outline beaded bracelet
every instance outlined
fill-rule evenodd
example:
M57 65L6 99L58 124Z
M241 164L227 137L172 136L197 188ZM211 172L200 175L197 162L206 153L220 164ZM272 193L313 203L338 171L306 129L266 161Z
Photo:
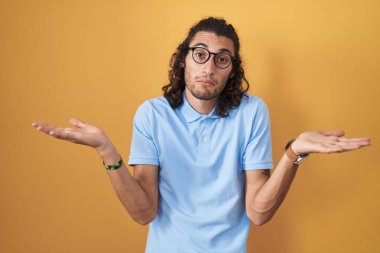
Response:
M123 163L123 161L121 157L120 161L113 165L106 165L104 161L103 162L103 166L108 170L115 170L121 167Z

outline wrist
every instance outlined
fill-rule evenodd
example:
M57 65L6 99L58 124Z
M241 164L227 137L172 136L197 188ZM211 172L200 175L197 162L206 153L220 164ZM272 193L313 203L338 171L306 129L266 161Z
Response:
M294 146L294 143L297 141L293 139L287 143L285 147L285 153L288 158L293 162L297 165L301 164L307 157L308 159L309 154L301 152L300 152L297 147L299 146ZM297 142L296 145L298 144Z
M298 144L299 142L298 143L298 138L293 141L292 142L289 147L293 152L295 154L298 156L302 155L303 153L303 152L299 150Z
M97 148L96 149L102 160L107 164L113 164L118 161L120 160L120 155L112 143L108 140L105 143Z

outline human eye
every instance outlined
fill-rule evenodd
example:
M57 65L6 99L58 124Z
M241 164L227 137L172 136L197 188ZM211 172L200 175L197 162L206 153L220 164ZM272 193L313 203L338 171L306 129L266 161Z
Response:
M221 53L223 54L219 54L217 58L218 62L223 63L228 63L230 60L229 56L227 54Z
M204 52L197 52L195 53L198 58L203 58L204 56Z
M206 58L207 55L205 50L200 48L196 48L198 49L195 49L194 53L195 57L199 59L203 59Z

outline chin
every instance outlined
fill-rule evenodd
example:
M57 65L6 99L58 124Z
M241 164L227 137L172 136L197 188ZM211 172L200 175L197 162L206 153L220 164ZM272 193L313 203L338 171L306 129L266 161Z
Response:
M214 99L220 95L218 94L206 94L202 93L204 94L202 94L196 93L192 95L198 99L207 101L210 100Z

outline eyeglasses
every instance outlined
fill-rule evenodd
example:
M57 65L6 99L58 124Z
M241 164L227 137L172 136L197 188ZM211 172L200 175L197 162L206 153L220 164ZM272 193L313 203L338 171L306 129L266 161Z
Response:
M194 61L199 64L203 64L207 62L211 56L212 55L214 55L214 62L216 66L222 69L224 69L228 67L234 59L230 54L224 52L214 53L213 53L202 47L189 47L189 50L192 50L192 56Z

